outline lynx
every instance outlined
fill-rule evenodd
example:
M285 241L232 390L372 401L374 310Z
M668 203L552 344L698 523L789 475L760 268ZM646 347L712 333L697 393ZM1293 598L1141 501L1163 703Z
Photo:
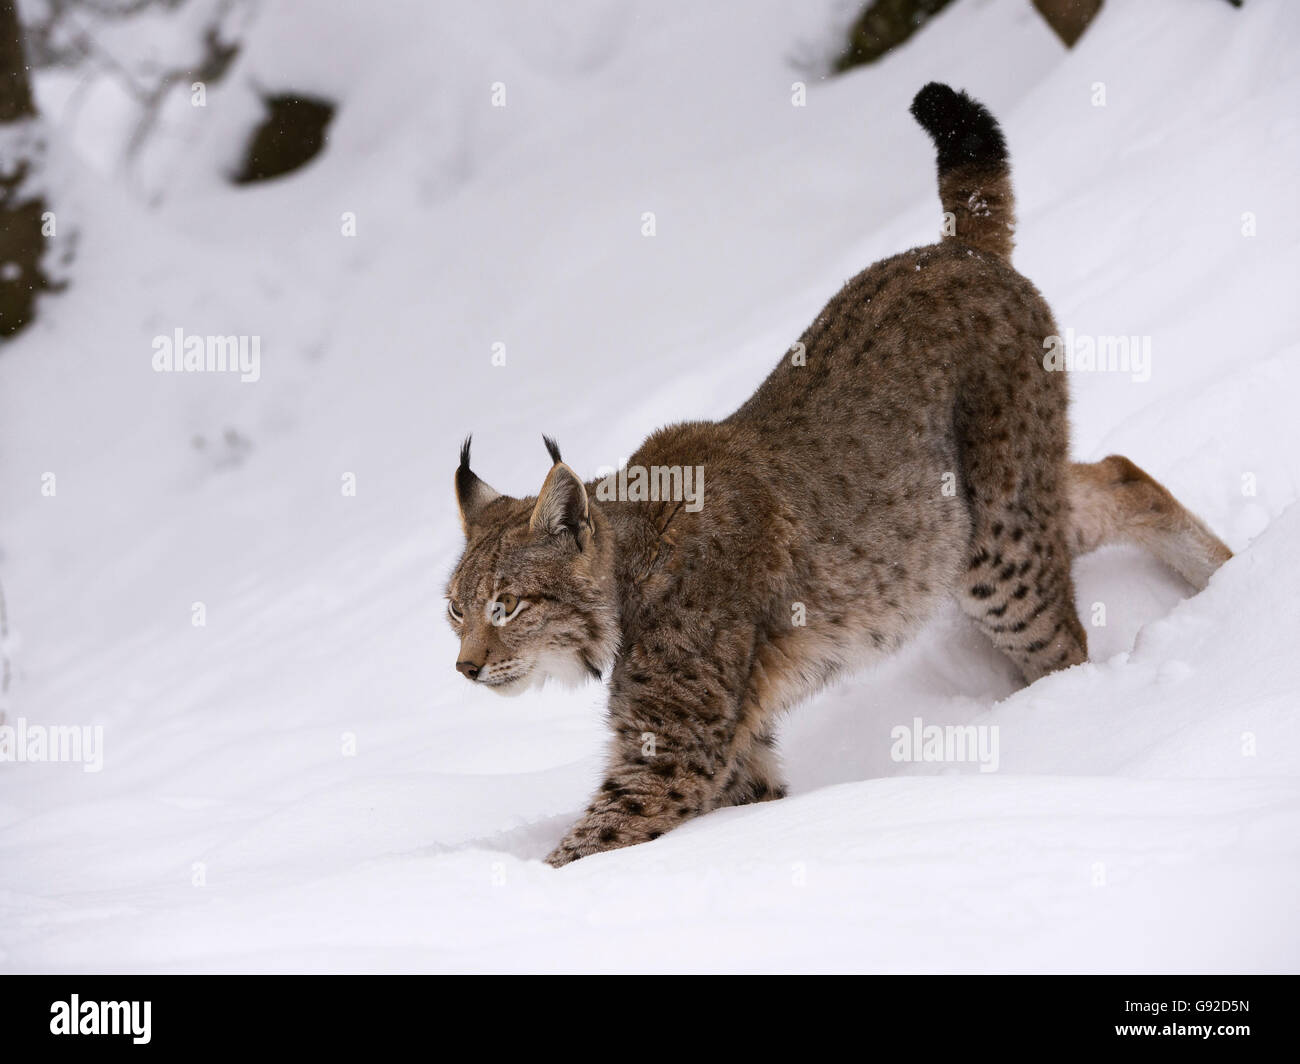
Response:
M1141 544L1199 590L1232 553L1161 485L1124 456L1083 464L1069 461L1067 375L1044 366L1044 341L1060 334L1039 291L1012 268L1013 202L1005 137L987 108L945 85L931 82L917 94L910 111L936 144L939 193L948 221L941 241L878 262L844 285L802 336L801 358L786 356L740 409L720 421L676 424L653 433L629 460L629 467L702 469L708 490L694 512L677 498L597 498L597 480L584 484L547 437L551 467L535 498L500 495L471 471L467 439L453 481L467 545L447 589L449 617L461 644L456 668L468 679L507 695L551 677L574 681L608 675L611 745L603 782L585 813L546 859L556 867L593 853L653 840L686 820L725 806L779 799L786 794L773 744L780 714L839 675L896 650L951 596L1029 681L1087 660L1086 636L1077 614L1070 562L1105 543Z

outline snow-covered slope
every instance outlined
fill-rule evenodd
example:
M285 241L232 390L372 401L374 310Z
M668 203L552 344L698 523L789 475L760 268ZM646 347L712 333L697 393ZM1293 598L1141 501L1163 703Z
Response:
M268 4L235 70L158 167L167 195L154 210L76 161L74 133L60 223L80 229L74 282L0 358L0 567L11 630L8 723L103 726L103 771L58 764L0 764L0 969L1294 970L1300 967L1300 660L1297 366L1299 12L1284 3L1113 2L1072 53L1019 0L962 0L882 64L827 82L816 74L856 7L846 3L370 4ZM841 684L790 716L782 737L793 793L787 801L715 813L644 846L594 857L557 872L540 863L600 778L602 693L595 687L502 701L461 681L439 595L461 544L449 491L458 440L474 430L476 468L501 491L535 492L548 466L539 433L553 433L582 474L619 462L659 423L734 410L843 279L881 255L932 239L939 225L931 146L905 112L915 88L935 77L969 89L1001 118L1011 144L1020 218L1016 261L1076 333L1150 336L1151 377L1083 372L1074 378L1076 454L1127 453L1160 477L1239 551L1200 597L1139 553L1111 549L1076 566L1094 662L1019 691L1007 665L953 612L895 660ZM307 89L341 99L329 150L312 167L285 181L235 191L217 179L250 115L251 84ZM261 380L153 372L152 338L175 331L261 337ZM997 727L999 768L892 760L892 730L924 724ZM792 82L808 81L807 107L791 106Z

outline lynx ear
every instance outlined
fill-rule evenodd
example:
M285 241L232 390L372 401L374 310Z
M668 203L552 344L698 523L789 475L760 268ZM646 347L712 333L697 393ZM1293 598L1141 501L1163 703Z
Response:
M556 461L541 487L530 521L530 530L551 535L571 533L580 552L584 548L591 531L587 493L583 484L571 468L561 461Z
M500 493L494 490L471 471L469 463L471 437L467 437L462 446L460 454L460 463L456 471L454 480L455 492L463 530L467 533L477 513L483 506L500 497Z

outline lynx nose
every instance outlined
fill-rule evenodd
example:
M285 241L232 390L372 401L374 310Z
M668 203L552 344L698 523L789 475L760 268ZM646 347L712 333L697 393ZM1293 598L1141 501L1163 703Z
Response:
M481 665L468 661L463 660L457 662L456 667L465 677L472 681L476 681L481 669Z

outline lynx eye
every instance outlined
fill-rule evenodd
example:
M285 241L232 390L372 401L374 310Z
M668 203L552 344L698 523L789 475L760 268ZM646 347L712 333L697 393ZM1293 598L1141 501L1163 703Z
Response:
M449 600L447 604L448 613L453 622L460 624L463 620L463 615L456 606L455 603Z
M490 621L497 626L503 625L516 616L528 603L512 594L501 594L490 604L489 611Z

